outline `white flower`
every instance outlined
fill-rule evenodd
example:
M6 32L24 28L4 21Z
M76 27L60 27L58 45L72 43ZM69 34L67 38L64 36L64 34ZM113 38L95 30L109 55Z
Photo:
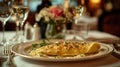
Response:
M41 21L39 20L43 17L45 17L45 21L49 21L49 13L47 8L43 8L37 15L36 13L36 21Z
M50 19L47 15L45 18L45 22L46 20L47 22L51 20Z

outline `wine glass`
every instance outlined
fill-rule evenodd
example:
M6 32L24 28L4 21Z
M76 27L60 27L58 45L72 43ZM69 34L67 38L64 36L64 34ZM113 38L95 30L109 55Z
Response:
M24 23L27 18L29 12L29 8L27 6L19 5L14 5L12 6L14 15L16 18L16 27L17 25L16 30L16 37L15 35L12 39L12 41L17 41L15 42L20 43L24 41L23 28ZM20 27L20 28L19 29L19 27Z
M75 22L74 20L74 39L76 39L77 30L76 32L77 29L77 26L76 26L78 22L78 18L80 18L82 16L85 9L84 10L84 6L79 5L78 7L77 5L73 11L74 17Z
M0 3L0 20L2 23L3 36L2 41L0 44L1 45L6 46L6 45L10 43L6 41L5 34L4 34L6 22L8 21L11 16L11 10L9 6L4 3Z
M30 9L26 6L22 6L24 5L20 6L22 5L18 6L20 9L21 11L19 20L20 19L21 19L20 26L20 30L21 34L20 32L21 42L25 42L26 38L25 40L24 34L23 27L26 20L28 16L29 10Z
M75 38L81 40L83 40L85 43L87 38L88 38L89 25L89 21L90 20L84 19L88 17L84 17L83 14L85 15L87 15L87 12L86 14L84 13L85 11L85 7L83 6L81 7L79 8L81 8L79 16L78 16L76 20L75 18L75 36L79 36Z

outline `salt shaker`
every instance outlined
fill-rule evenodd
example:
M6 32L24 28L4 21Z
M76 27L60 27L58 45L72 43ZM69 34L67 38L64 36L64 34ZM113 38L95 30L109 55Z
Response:
M25 37L27 40L31 40L32 38L32 27L28 21L25 25Z
M35 23L33 26L33 31L32 40L39 40L40 38L40 28L38 24L39 23Z

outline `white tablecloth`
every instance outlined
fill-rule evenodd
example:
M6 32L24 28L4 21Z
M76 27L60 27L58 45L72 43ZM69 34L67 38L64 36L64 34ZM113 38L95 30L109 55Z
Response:
M9 41L14 35L15 37L15 31L8 31L4 33L6 40ZM0 30L0 41L1 41L3 37L3 34Z
M87 40L96 41L104 42L109 43L111 43L115 42L120 41L120 38L116 36L103 32L97 31L89 31L88 35L87 36ZM71 34L66 34L65 39L73 39L74 37L73 33ZM81 40L83 40L79 34L75 35L76 39Z
M28 60L30 61L20 58L22 57L16 56L14 59L15 63L17 66L18 67L87 67L92 65L93 66L100 66L113 67L118 66L119 67L120 65L120 60L117 58L111 55L108 56L103 58L87 61L84 61L80 62L82 61L72 62L41 62L43 61L36 62L32 61ZM110 34L102 32L96 31L90 31L89 33L89 37L95 37L97 39L108 38L111 39L109 38L114 39L119 39L119 38ZM15 34L15 32L13 31L11 32L10 30L9 32L5 32L5 36L7 39L8 40L12 38ZM2 37L2 32L0 32L0 42ZM68 36L66 37L69 37L74 36L72 35Z
M103 32L97 31L89 31L88 36L88 38L94 38L99 40L100 39L106 39L119 40L119 37ZM5 37L7 40L8 41L15 35L15 31L8 31L6 32L5 33ZM67 35L66 34L65 39L72 39L74 35L73 34L71 35ZM3 36L1 31L0 33L0 41L1 41ZM78 38L79 40L79 37Z
M66 62L53 62L39 61L33 61L25 59L22 58L18 56L14 58L15 62L15 63L17 66L18 67L89 67L87 66L93 67L97 67L95 66L100 67L104 66L105 67L105 66L108 67L119 67L120 65L120 60L119 60L113 56L111 55L103 58L101 58L92 60L84 61L80 61Z

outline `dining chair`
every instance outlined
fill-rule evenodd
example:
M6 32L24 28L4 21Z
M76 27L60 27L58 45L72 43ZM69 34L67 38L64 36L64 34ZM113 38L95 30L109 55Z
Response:
M109 12L104 12L98 19L98 30L101 31L109 33L114 35L120 37L120 10L113 10Z

